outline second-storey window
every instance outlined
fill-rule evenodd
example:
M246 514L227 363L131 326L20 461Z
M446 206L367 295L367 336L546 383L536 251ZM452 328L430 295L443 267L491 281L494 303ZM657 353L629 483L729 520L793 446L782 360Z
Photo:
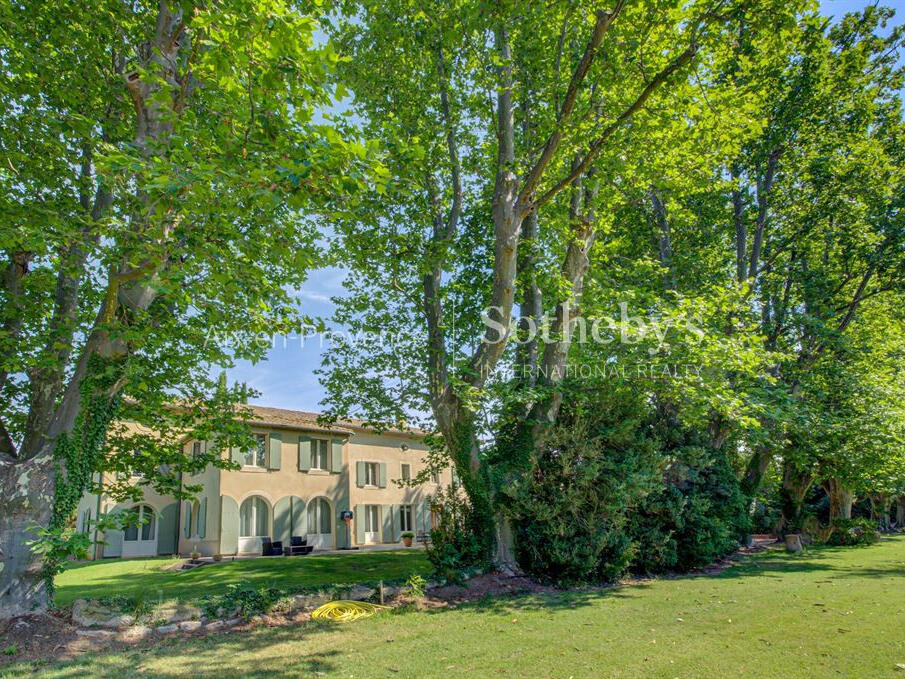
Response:
M245 453L245 466L262 467L266 466L266 434L254 434L255 442L255 446Z
M324 439L311 439L311 468L321 470L328 470L328 441Z
M132 450L132 456L135 461L136 459L136 464L132 466L130 473L131 477L137 479L144 478L145 474L139 469L139 465L143 456L141 451L138 449Z
M373 462L365 463L365 485L378 486L378 464Z
M195 441L192 445L192 458L197 459L201 454L201 442Z
M410 481L411 477L410 464L401 464L401 476L402 480L406 482Z

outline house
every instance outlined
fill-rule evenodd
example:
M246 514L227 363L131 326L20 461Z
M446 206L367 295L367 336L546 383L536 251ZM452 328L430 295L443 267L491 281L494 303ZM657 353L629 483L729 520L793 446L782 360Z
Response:
M110 531L100 537L108 544L99 546L97 557L134 557L199 551L203 556L260 554L265 537L288 545L291 536L307 537L308 544L320 549L398 542L404 530L426 535L431 530L430 496L441 486L452 482L449 468L431 475L426 484L403 487L395 481L412 479L425 468L427 447L417 433L395 430L378 433L368 429L361 421L343 421L329 427L318 423L314 413L251 405L250 426L258 445L247 453L234 449L228 453L242 468L228 471L213 467L181 480L184 485L202 484L203 489L191 503L160 495L146 487L143 502L118 504L105 495L86 494L79 504L76 528L91 531L91 521L101 514L119 511L133 511L137 520L123 531ZM202 452L209 442L185 440L185 454ZM352 509L355 517L348 523L341 518L342 512Z

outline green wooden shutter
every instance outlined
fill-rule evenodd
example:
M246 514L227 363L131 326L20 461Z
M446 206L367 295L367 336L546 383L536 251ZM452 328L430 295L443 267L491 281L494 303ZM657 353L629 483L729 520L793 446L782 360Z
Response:
M237 447L230 447L230 458L232 462L236 464L243 465L244 463L244 455L241 450Z
M160 555L176 553L177 549L178 518L177 517L178 503L173 502L162 509L158 518L158 536L157 553Z
M395 514L393 505L384 505L381 507L382 519L382 542L395 542L399 539L396 534L395 527L397 522L393 519Z
M386 488L387 482L387 467L386 463L379 463L379 469L378 486L381 488Z
M225 495L221 497L221 517L220 554L236 554L238 550L239 524L239 507L237 502L232 498Z
M104 542L106 543L103 547L103 557L120 557L122 554L122 550L123 532L120 530L109 530L104 535Z
M291 530L291 535L304 537L307 532L306 509L305 502L300 498L293 496L291 506L292 513Z
M205 538L206 534L207 512L207 505L208 501L207 497L203 497L200 504L197 530L199 538Z
M332 456L330 470L335 473L340 473L342 470L342 459L343 441L339 439L332 439Z
M336 512L332 526L334 531L335 544L337 548L349 547L350 538L345 521L340 518L340 514L346 508L339 503L336 508Z
M288 545L292 527L292 497L286 496L277 501L274 507L273 539L283 541L284 545Z
M187 500L184 504L183 530L185 538L191 538L192 514L192 503Z
M365 484L365 463L362 461L358 461L356 464L356 485L359 487L363 487Z
M298 453L298 469L301 471L308 471L311 466L311 439L307 436L299 436Z
M354 512L354 516L353 521L355 525L355 539L357 544L362 545L365 541L365 524L364 505L356 505Z
M272 470L279 470L281 467L282 433L270 433L270 453L269 457L268 468Z
M429 503L425 502L416 505L414 509L416 513L414 527L415 532L421 531L428 532L430 531L430 507Z

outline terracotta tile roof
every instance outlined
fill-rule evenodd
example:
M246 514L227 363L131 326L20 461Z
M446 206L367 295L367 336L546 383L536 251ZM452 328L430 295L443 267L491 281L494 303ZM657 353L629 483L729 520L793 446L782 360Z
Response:
M253 424L327 432L344 433L351 434L357 431L364 432L376 432L375 428L367 424L364 420L354 419L340 419L333 423L322 423L318 421L322 415L318 413L278 408L253 404L246 404L239 407L252 411L248 422ZM406 430L398 428L391 428L384 431L388 433L422 436L427 433L419 429Z

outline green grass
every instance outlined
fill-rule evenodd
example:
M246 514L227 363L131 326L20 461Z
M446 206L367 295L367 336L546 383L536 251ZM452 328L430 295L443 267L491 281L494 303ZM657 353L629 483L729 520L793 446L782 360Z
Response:
M423 550L402 550L319 555L306 557L272 557L220 563L186 571L168 571L162 569L178 560L167 558L99 561L73 564L55 579L57 604L64 606L79 598L99 598L114 595L151 600L192 600L202 595L223 593L227 584L247 581L259 586L271 586L283 589L384 580L403 579L414 573L426 574L430 569Z
M905 538L894 538L870 548L820 548L797 557L783 554L760 555L716 577L666 579L600 592L520 597L483 602L450 610L387 614L341 626L312 623L190 640L173 640L149 650L102 654L42 670L45 677L206 677L239 676L446 677L470 676L539 677L898 677L895 666L905 659ZM35 668L18 665L11 676L27 676Z

